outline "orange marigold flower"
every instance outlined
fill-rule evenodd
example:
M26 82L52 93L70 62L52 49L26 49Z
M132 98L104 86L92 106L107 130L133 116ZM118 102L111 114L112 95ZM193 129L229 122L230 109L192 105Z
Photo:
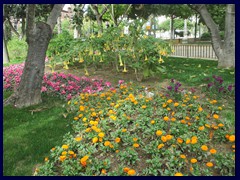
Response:
M126 129L122 129L122 132L126 132L128 130Z
M229 139L230 135L228 134L226 134L225 137L227 139Z
M98 141L98 137L94 137L92 140L93 143L97 143Z
M116 139L115 137L115 142L118 143L122 140L118 137Z
M183 143L183 139L179 138L177 138L177 142L181 144Z
M232 148L235 149L235 145L232 145Z
M133 138L133 140L135 143L138 139L139 138Z
M209 167L213 167L213 163L212 162L208 162L205 164Z
M168 135L166 136L167 140L171 140L173 136L172 135Z
M215 114L213 116L214 119L219 119L219 115Z
M186 140L186 144L188 144L192 141L189 139L188 139Z
M97 135L101 138L102 138L106 135L102 132Z
M205 124L205 127L210 128L211 126L209 124Z
M48 157L45 157L44 161L46 162L49 161Z
M197 162L197 159L193 158L191 159L191 163L193 163L193 164Z
M219 125L218 123L218 127L224 127L224 124L220 123Z
M127 172L128 174L128 175L132 176L136 174L136 171L132 169L131 169Z
M60 156L59 159L62 163L66 158L66 156Z
M159 144L158 147L158 149L162 149L160 148L164 147L164 144Z
M172 117L171 120L172 121L176 121L176 118Z
M186 120L190 120L190 117L186 116L185 118Z
M203 151L207 151L208 149L209 148L205 145L202 145L201 148Z
M57 148L54 147L50 150L53 151Z
M203 126L201 126L197 129L201 130L201 131L205 129L205 127Z
M75 141L81 141L82 139L82 137L75 137Z
M175 108L176 107L179 106L179 103L175 102L177 103L174 103Z
M146 107L148 106L144 105L143 104L142 109L146 109Z
M70 147L67 145L62 145L63 150L64 149L68 149Z
M74 151L70 151L72 150L68 151L68 154L72 155L75 154Z
M169 119L166 115L163 119L164 121L168 121Z
M178 172L173 175L175 176L183 176L183 174L179 172Z
M204 110L202 109L204 108L200 107L198 108L198 112L200 112Z
M122 170L126 173L131 169L127 167L126 167Z
M229 140L230 142L234 142L235 140L235 135L231 135L230 137L229 135Z
M184 158L185 160L186 156L182 154L180 156L183 160Z
M168 104L169 102L169 104L173 102L172 98L171 100L170 98L167 102Z
M164 103L162 106L164 108L168 105Z
M109 146L111 144L110 141L105 141L104 144L104 146Z
M134 143L133 146L133 147L138 148L139 146L139 144L138 143Z
M157 130L156 133L157 136L161 136L162 135L162 131L161 130Z
M210 153L212 154L216 154L217 150L213 149L210 149Z
M196 144L198 140L197 138L192 138L191 143L192 144Z
M60 154L65 155L68 153L65 151L64 151Z
M186 124L186 121L184 120L179 121L183 124Z
M153 120L151 120L151 124L155 124L155 121Z
M164 142L168 141L167 140L166 136L161 136L161 140Z
M106 170L104 169L102 169L101 172L102 174L106 174Z
M84 106L80 106L79 109L80 111L84 111L85 109L85 107Z

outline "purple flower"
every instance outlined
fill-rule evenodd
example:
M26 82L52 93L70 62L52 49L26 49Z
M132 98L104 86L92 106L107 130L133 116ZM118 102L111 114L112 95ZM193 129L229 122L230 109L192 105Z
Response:
M170 92L172 90L172 86L168 86L167 88Z
M190 91L193 93L197 91L193 88L190 88Z
M224 89L224 87L220 87L219 90L219 92L222 92Z
M174 83L174 79L172 77L171 82Z
M229 85L228 88L229 91L232 91L233 85Z
M208 88L212 87L213 85L213 83L208 83Z

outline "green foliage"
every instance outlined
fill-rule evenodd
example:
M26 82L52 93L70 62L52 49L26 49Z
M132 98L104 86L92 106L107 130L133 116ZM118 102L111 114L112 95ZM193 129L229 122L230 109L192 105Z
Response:
M137 79L141 80L143 78L138 76L140 72L145 78L153 76L157 73L164 71L164 67L161 64L171 51L170 45L164 41L160 39L155 38L144 35L142 28L144 21L136 20L129 24L130 35L124 35L121 28L112 27L107 29L102 35L95 36L93 33L90 37L79 38L73 41L70 37L62 35L52 40L49 46L48 55L64 65L64 68L68 69L68 63L73 64L77 61L85 67L86 76L88 73L87 67L92 66L96 67L100 65L107 65L111 63L115 65L117 71L123 70L121 71L125 73L129 70L126 69L131 69L135 72ZM51 59L49 63L53 62Z
M12 60L25 60L27 56L27 52L28 46L25 40L20 40L17 38L13 38L12 40L8 41L7 46L10 58L10 62Z
M184 28L184 19L174 19L173 29L174 27L174 29L183 30ZM170 29L170 19L166 20L161 23L160 23L158 28L161 30L165 31L169 31ZM188 29L191 29L193 26L193 24L189 21L188 20L187 25Z

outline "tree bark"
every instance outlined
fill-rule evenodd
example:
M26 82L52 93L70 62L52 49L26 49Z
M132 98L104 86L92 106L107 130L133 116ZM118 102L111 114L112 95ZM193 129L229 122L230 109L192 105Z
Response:
M3 104L12 104L18 108L27 107L33 105L38 104L42 102L41 95L41 89L45 66L45 61L46 53L48 46L50 40L52 36L53 29L61 12L63 6L62 4L54 5L53 9L50 14L48 18L48 23L39 22L35 24L34 20L35 14L35 5L30 3L27 7L27 29L26 33L27 35L28 51L27 57L21 78L19 86L16 90L13 95L8 98Z
M214 49L215 53L218 58L218 67L235 67L235 5L231 4L228 4L226 9L225 24L225 32L224 43L222 43L220 36L220 32L217 25L216 25L204 4L199 4L201 5L193 5L193 6L200 14L205 22L211 33L213 49Z
M19 38L23 39L24 38L26 33L26 29L25 18L22 18L22 25L21 29L22 29L21 37Z
M61 21L61 17L59 17L57 21L58 33L59 34L63 33L62 32Z
M225 26L225 33L223 49L223 55L219 58L218 67L235 67L235 5L233 4L228 4L226 9Z
M9 56L7 48L5 41L5 38L3 38L3 64L9 63Z

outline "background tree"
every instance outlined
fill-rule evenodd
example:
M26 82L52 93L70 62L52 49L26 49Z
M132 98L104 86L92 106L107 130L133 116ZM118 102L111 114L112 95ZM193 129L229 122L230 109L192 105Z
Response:
M4 63L9 63L9 57L7 48L6 43L5 36L3 36L3 63L6 64ZM3 25L5 20L6 19L4 11L4 6L3 9Z
M201 16L204 21L204 22L209 29L211 33L212 42L213 48L218 58L218 67L235 67L235 5L233 4L228 4L226 5L225 18L225 27L224 32L225 30L224 38L224 42L221 41L219 26L214 21L205 4L200 4L196 5L191 5L191 7L195 9Z
M103 30L103 23L102 25L103 20L103 16L107 11L110 5L111 4L106 5L106 6L103 4L99 5L101 4L90 4L89 6L93 13L97 22L98 26L98 34L102 34Z
M36 4L27 4L27 14L26 18L27 22L26 34L27 38L26 40L28 44L28 53L23 72L19 86L15 91L4 103L9 104L13 104L15 107L19 108L37 104L42 101L41 94L41 90L43 77L44 73L46 53L50 39L51 39L53 30L57 22L57 18L60 16L62 8L63 8L64 4L55 4L52 9L47 19L46 23L40 21L36 23L35 20Z

